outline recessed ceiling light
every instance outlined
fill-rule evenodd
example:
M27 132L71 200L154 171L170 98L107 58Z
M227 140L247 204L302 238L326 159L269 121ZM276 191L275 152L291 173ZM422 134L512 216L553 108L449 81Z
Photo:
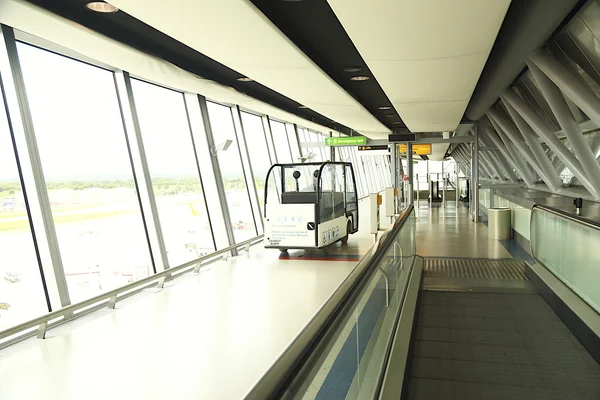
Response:
M253 79L246 77L241 77L236 79L238 80L236 81L245 82L252 82L253 80Z
M362 68L358 66L349 66L344 68L344 72L353 73L361 71Z
M299 109L308 109L308 107L303 105L298 106Z
M389 110L392 108L389 106L382 106L377 109L381 110Z
M350 80L355 81L366 81L370 79L370 77L362 75L358 76L354 76L350 78Z
M96 12L103 13L114 13L118 11L119 11L119 9L111 4L105 2L99 1L95 2L91 2L86 4L86 7L91 10Z

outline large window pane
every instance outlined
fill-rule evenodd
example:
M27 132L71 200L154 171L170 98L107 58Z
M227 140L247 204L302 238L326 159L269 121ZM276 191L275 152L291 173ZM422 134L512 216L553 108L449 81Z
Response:
M271 120L270 123L277 156L278 163L292 163L292 158L288 141L287 137L287 133L284 124L276 121Z
M214 244L199 175L184 102L183 94L172 90L134 79L132 83L133 92L154 193L170 266L176 266L214 251Z
M253 213L248 195L248 190L245 181L244 172L240 157L239 149L230 108L211 102L207 102L209 117L217 153L218 162L220 167L226 194L226 198L233 228L235 241L240 242L256 236L257 232L254 224Z
M31 234L23 193L20 182L4 107L0 113L0 247L1 251L0 266L0 331L45 313L49 311L46 301L39 268Z
M241 112L242 120L251 163L254 176L254 180L258 194L260 207L262 212L264 205L264 201L265 179L271 164L268 151L266 145L265 135L261 118L252 114Z
M153 273L147 240L133 178L112 72L101 69L24 44L18 43L18 49L40 154L71 300L75 302L128 283Z

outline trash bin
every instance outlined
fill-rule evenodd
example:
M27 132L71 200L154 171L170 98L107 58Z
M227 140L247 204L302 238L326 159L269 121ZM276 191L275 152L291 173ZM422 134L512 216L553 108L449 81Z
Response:
M507 240L511 239L511 208L488 208L488 238L498 240Z

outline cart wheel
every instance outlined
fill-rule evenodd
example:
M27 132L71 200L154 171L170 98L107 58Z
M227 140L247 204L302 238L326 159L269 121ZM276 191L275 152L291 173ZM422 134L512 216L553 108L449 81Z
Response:
M285 254L288 253L288 249L280 249L280 252Z
M350 232L352 225L350 221L348 221L347 226L347 232L346 236L341 239L341 243L344 244L348 243Z

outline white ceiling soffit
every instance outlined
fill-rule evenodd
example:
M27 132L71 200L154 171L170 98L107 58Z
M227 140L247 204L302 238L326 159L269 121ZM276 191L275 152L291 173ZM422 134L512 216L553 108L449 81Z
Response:
M493 45L511 0L327 0L381 86L410 130L416 132L454 131L461 119Z
M428 156L430 160L435 161L439 161L443 160L444 157L449 146L449 144L445 143L433 143L432 146L432 154Z
M387 137L388 129L325 73L248 0L110 0L113 4L125 12L211 58L329 118L373 138Z
M61 53L65 53L75 58L83 58L92 63L99 62L109 67L127 71L133 76L178 90L201 94L209 99L224 103L235 105L285 121L320 132L331 132L331 129L304 119L241 93L232 88L221 85L209 80L200 78L165 61L144 53L92 31L80 25L21 0L0 0L0 23L7 25L43 40L39 44ZM17 38L28 40L21 32L16 32Z

